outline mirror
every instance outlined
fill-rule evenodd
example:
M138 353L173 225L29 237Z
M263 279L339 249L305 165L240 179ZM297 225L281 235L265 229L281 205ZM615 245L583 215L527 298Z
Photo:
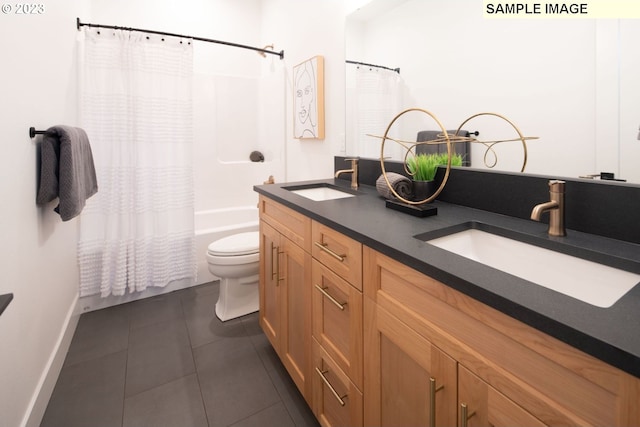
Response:
M528 158L525 172L563 177L577 177L606 172L632 183L640 183L640 134L640 79L635 78L640 67L640 51L636 48L640 35L640 19L489 19L482 16L482 3L475 0L372 0L348 13L346 21L346 59L393 69L388 70L367 65L346 64L347 94L346 155L379 158L381 141L365 134L383 135L388 124L400 112L408 108L422 108L434 113L446 129L453 130L474 114L485 112L497 113L511 120L525 136L536 136L540 139L527 141ZM478 141L486 141L518 137L511 126L506 128L491 116L466 122L465 131L479 131ZM496 170L520 170L523 158L522 143L513 142L496 145ZM440 130L435 122L403 121L393 136L415 142L418 130ZM485 146L471 143L471 167L485 168ZM385 152L385 156L400 157L401 148L395 153Z

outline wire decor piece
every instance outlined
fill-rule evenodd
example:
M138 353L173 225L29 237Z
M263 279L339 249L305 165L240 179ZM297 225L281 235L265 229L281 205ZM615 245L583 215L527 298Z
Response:
M474 138L470 138L469 141L473 143L479 143L485 145L486 149L483 158L483 162L487 168L492 168L496 166L498 161L498 156L494 149L494 146L501 143L508 142L521 141L523 149L523 162L520 172L524 172L526 167L528 156L526 141L531 140L539 139L539 137L528 136L524 136L518 127L513 122L502 115L496 113L484 112L469 116L458 128L456 132L457 133L470 121L475 118L482 116L491 116L496 117L505 121L514 129L518 136L518 137L510 139L505 139L489 141L481 141ZM488 157L490 153L493 157L493 162L489 162Z
M453 134L448 133L437 117L429 111L418 108L411 108L401 112L393 118L387 127L383 136L367 135L376 138L381 139L380 162L383 177L392 194L399 200L410 205L422 205L435 200L444 188L448 180L451 168L452 146L456 143L466 142L483 144L486 148L483 158L484 163L487 168L494 168L498 161L498 156L494 149L495 145L506 142L521 141L523 149L523 163L520 171L524 173L527 162L527 151L526 140L539 139L536 137L524 136L518 127L511 121L502 115L495 113L486 112L475 114L464 120ZM399 144L405 149L404 164L404 170L409 176L413 176L412 172L408 170L407 163L409 156L417 156L416 147L420 145L434 145L447 144L447 162L444 176L440 185L432 195L422 200L415 201L406 199L398 194L390 183L386 171L384 163L384 149L386 140ZM403 140L390 137L389 133L394 123L403 115L411 111L421 112L431 117L442 131L435 139L420 142ZM505 121L514 129L518 136L513 138L487 141L477 140L478 132L470 133L470 137L459 135L460 131L470 121L481 116L493 116Z
M388 187L394 196L403 202L410 205L420 205L428 203L434 200L441 193L445 186L448 179L451 167L451 155L452 149L449 135L444 127L437 117L432 113L426 110L417 108L412 108L403 111L394 117L387 127L382 138L380 156L380 163L383 177ZM444 141L438 143L446 143L448 157L446 171L443 179L440 185L432 195L423 200L417 201L411 201L399 195L390 183L387 176L384 161L384 151L385 141L388 140L398 143L406 149L405 160L410 154L415 155L415 146L431 141L419 142L411 142L403 141L393 138L388 137L389 132L394 123L403 115L411 111L415 111L424 113L432 118L437 124L443 132ZM405 171L406 169L406 162L405 162Z

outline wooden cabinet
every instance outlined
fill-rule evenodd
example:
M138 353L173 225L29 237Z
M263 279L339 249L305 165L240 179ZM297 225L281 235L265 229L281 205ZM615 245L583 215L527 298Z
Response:
M293 379L323 426L329 426L534 426L557 425L610 426L640 425L640 380L522 323L417 271L283 205L260 196L260 324Z
M314 221L312 225L313 254L312 275L314 289L312 298L313 306L314 369L316 373L313 378L313 410L323 426L341 425L356 426L362 425L363 355L363 346L362 267L362 244L334 230ZM342 394L347 395L346 399L340 398Z
M364 425L372 426L456 426L456 361L369 299L365 298L366 330L365 387L366 395Z
M288 239L281 237L280 245L281 253L281 259L280 264L281 276L281 323L280 356L284 365L309 403L311 399L310 363L311 357L311 287L311 256Z
M281 307L280 300L281 296L279 284L279 256L280 234L272 227L262 220L260 223L260 240L259 299L260 303L259 314L259 322L265 334L276 351L279 351L281 315Z
M313 221L312 226L312 253L313 257L333 271L358 290L362 291L362 244L320 223Z
M365 309L365 369L364 410L367 415L383 403L376 398L384 393L384 385L367 379L380 377L393 367L382 361L384 346L377 341L390 339L408 359L412 353L426 374L429 358L433 358L433 346L457 363L458 375L456 392L460 401L452 403L453 410L458 412L458 426L510 425L590 425L595 426L640 425L640 410L637 404L640 398L640 380L454 290L425 275L365 246L363 250ZM365 419L366 425L386 425L386 419ZM408 391L402 398L398 398L398 406L405 399L414 399ZM467 417L462 416L462 403L466 406ZM414 338L404 340L403 333ZM387 332L388 325L396 325ZM407 346L400 347L400 340Z
M458 392L459 426L466 427L486 426L501 427L526 426L531 427L542 427L546 425L484 381L460 364L458 370L459 377L458 381L459 385Z
M311 372L311 254L301 246L310 241L310 219L267 199L261 199L260 246L260 311L259 320L262 328L295 383L310 405L312 395Z
M344 372L327 353L318 342L313 340L313 364L314 368L313 393L313 411L320 423L325 427L340 426L363 426L363 397L362 393Z
M313 337L342 370L346 373L359 389L363 390L363 378L362 355L363 347L362 328L362 293L321 263L314 259L312 265L312 275L314 287L312 291L313 311Z

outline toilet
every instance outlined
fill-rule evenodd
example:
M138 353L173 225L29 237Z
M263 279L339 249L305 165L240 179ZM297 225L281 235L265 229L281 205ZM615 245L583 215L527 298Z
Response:
M215 307L216 316L224 322L259 310L259 292L258 288L259 274L259 231L254 231L235 234L222 238L211 243L208 247L206 256L209 270L212 274L220 278L220 288L219 297Z

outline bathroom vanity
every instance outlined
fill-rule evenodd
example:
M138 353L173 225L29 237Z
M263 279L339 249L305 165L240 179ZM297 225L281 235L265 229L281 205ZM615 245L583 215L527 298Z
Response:
M640 264L640 245L568 229L568 237L548 238L546 224L436 200L439 215L420 219L387 208L373 186L363 185L352 191L347 180L327 180L255 186L260 196L260 324L296 384L322 425L444 425L449 426L640 425L640 338L635 327L640 319L640 286L634 287L608 308L598 307L455 254L415 237L472 221L572 247L575 252L611 253L633 265ZM316 200L298 190L327 187Z

